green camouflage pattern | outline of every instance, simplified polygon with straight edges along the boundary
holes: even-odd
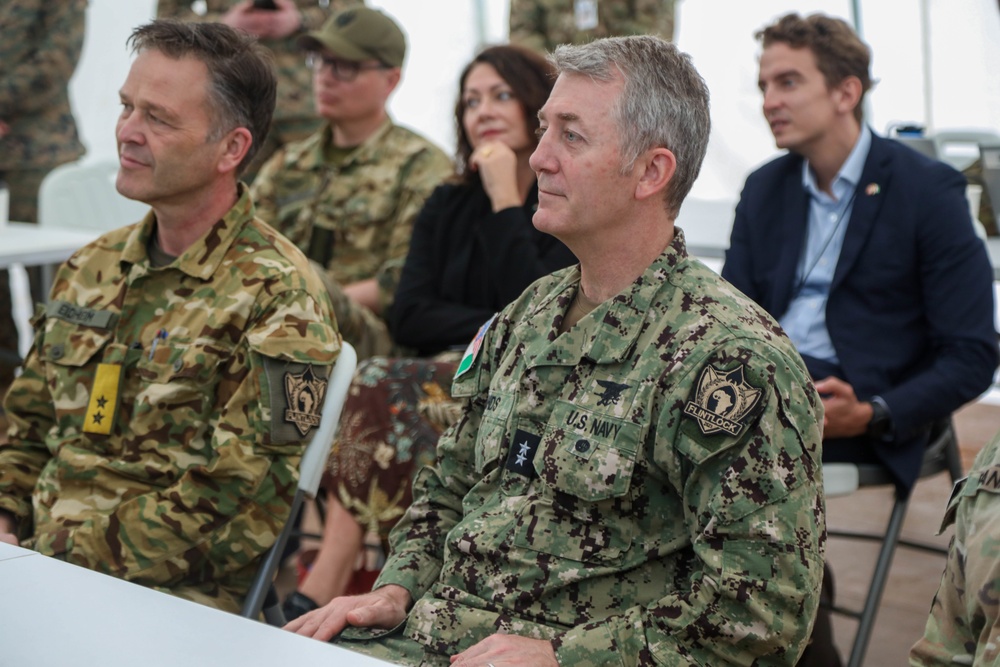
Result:
[[[916,667],[963,665],[1000,665],[1000,533],[1000,432],[978,454],[966,479],[957,484],[948,505],[942,531],[953,523],[955,527],[944,572],[930,611],[923,636],[911,649],[909,664]]]
[[[85,30],[86,0],[65,0],[61,2],[38,0],[4,0],[0,16],[0,119],[11,127],[9,134],[0,139],[0,172],[28,167],[53,167],[76,159],[84,153],[70,105],[68,85],[81,54]]]
[[[151,267],[146,248],[156,222],[152,212],[141,222],[109,233],[74,254],[56,273],[50,304],[35,317],[35,340],[22,374],[9,389],[4,406],[10,423],[7,443],[0,446],[0,507],[18,518],[18,536],[26,547],[100,572],[236,611],[256,570],[259,556],[270,547],[288,517],[307,436],[287,437],[287,392],[271,379],[306,367],[325,378],[338,354],[340,341],[321,282],[295,247],[255,216],[245,187],[233,209],[173,263],[160,269]],[[103,418],[115,419],[108,436],[83,432],[99,363],[123,365],[117,411],[112,397]],[[161,328],[168,336],[151,345]]]
[[[561,336],[558,328],[579,287],[579,266],[540,279],[491,322],[474,363],[454,380],[452,394],[466,399],[464,416],[439,440],[436,466],[420,470],[414,483],[414,503],[390,535],[392,554],[375,585],[400,584],[416,599],[402,633],[389,634],[389,650],[377,654],[412,661],[412,652],[393,649],[402,637],[434,656],[454,655],[497,631],[550,640],[561,665],[794,665],[806,644],[818,604],[826,535],[821,464],[822,405],[799,355],[772,318],[688,254],[679,229],[672,243],[627,290],[599,306]],[[702,380],[716,372],[740,376],[730,386],[741,408],[732,412],[701,399]],[[692,405],[717,418],[729,413],[735,436],[691,415]]]
[[[581,44],[605,37],[652,34],[672,41],[674,34],[675,10],[675,0],[596,0],[597,10],[597,25],[593,28],[579,29],[574,7],[580,0],[511,0],[509,16],[509,38],[511,43],[518,44],[538,51],[551,52],[560,44]]]
[[[416,133],[388,121],[338,165],[324,159],[326,148],[332,144],[332,131],[329,126],[304,141],[291,144],[272,157],[263,167],[254,182],[251,191],[259,216],[270,223],[313,259],[325,266],[331,278],[342,285],[378,277],[383,307],[389,307],[409,245],[413,224],[426,199],[435,187],[454,172],[444,152]],[[312,242],[315,229],[330,230],[333,247],[316,248]]]
[[[985,230],[988,236],[996,236],[1000,235],[994,215],[994,210],[988,188],[987,188],[983,177],[982,160],[977,158],[973,163],[963,170],[963,174],[967,179],[970,184],[978,185],[982,188],[978,218]]]

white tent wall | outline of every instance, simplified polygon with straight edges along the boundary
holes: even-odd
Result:
[[[870,1],[862,4],[861,28],[874,53],[873,74],[879,82],[871,94],[871,125],[881,133],[894,121],[913,121],[938,128],[967,127],[1000,128],[1000,75],[988,64],[1000,62],[1000,14],[995,0],[910,0],[906,2]],[[713,129],[708,158],[692,196],[735,200],[747,172],[776,153],[760,111],[760,96],[756,86],[758,46],[752,33],[789,10],[807,13],[822,11],[851,20],[851,1],[800,2],[793,0],[685,0],[678,3],[677,41],[681,49],[690,53],[712,92]],[[391,101],[390,109],[397,122],[416,128],[451,152],[454,144],[452,117],[457,74],[481,42],[494,43],[505,40],[507,0],[370,0],[369,5],[383,8],[401,22],[411,43],[402,84]],[[85,50],[71,88],[74,107],[88,151],[87,160],[114,156],[114,121],[118,112],[117,93],[131,62],[124,43],[132,27],[152,17],[156,0],[90,0]],[[930,37],[929,76],[934,86],[929,107],[932,119],[925,112],[924,57],[921,40],[921,2],[926,2]]]

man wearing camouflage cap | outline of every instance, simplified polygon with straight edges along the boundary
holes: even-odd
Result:
[[[384,13],[370,8],[351,8],[334,15],[320,30],[308,33],[299,41],[309,51],[317,111],[327,125],[310,138],[287,146],[265,164],[253,185],[252,195],[261,217],[270,222],[324,268],[341,332],[357,349],[360,358],[392,352],[390,336],[379,315],[390,305],[409,244],[413,223],[428,194],[452,171],[446,155],[423,137],[393,123],[384,107],[399,82],[407,43],[398,25]]]
[[[9,441],[0,446],[0,538],[76,564],[224,609],[238,611],[259,562],[288,518],[303,448],[319,421],[328,373],[338,354],[340,341],[322,284],[298,249],[256,217],[246,187],[236,181],[270,122],[276,87],[267,57],[252,38],[223,25],[158,21],[136,29],[130,39],[137,55],[120,93],[122,110],[116,127],[120,160],[117,188],[123,195],[151,204],[152,210],[141,222],[109,233],[76,253],[58,271],[47,308],[36,317],[34,345],[4,404],[10,419]]]
[[[437,465],[421,470],[414,484],[414,502],[391,535],[392,553],[371,593],[334,601],[287,626],[301,634],[326,639],[339,633],[343,645],[405,664],[504,667],[508,665],[793,665],[805,644],[818,601],[825,531],[820,463],[820,400],[797,353],[771,318],[690,255],[674,219],[701,166],[709,135],[708,91],[687,57],[659,37],[604,38],[583,46],[560,46],[552,57],[560,75],[540,115],[542,137],[530,162],[538,177],[539,205],[533,224],[565,242],[581,263],[540,280],[483,327],[456,373],[452,394],[467,399],[462,419],[439,441]]]

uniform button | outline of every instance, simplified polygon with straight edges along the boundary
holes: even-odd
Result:
[[[173,364],[173,368],[174,372],[179,372],[183,367],[183,362],[181,358],[179,358],[175,360]]]
[[[52,347],[50,354],[51,358],[56,359],[61,359],[64,355],[64,348],[62,344],[57,344]]]
[[[590,445],[589,441],[584,439],[579,439],[575,444],[575,448],[577,452],[584,453],[590,449]]]

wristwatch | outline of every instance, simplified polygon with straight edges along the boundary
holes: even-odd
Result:
[[[883,399],[879,396],[873,396],[870,402],[872,409],[872,416],[867,426],[866,435],[873,440],[887,441],[893,432],[891,415],[887,405]]]

